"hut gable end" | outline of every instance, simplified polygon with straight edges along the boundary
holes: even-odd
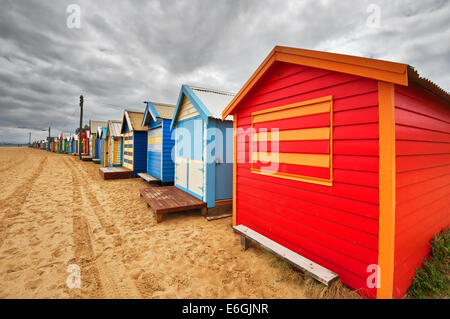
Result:
[[[181,104],[179,112],[176,120],[179,121],[186,119],[195,117],[200,115],[189,99],[185,96],[184,96],[182,101]]]

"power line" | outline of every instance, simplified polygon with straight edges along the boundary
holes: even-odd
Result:
[[[102,104],[102,105],[111,106],[123,108],[125,107],[122,105],[117,105],[109,103],[99,102],[93,101],[93,103]],[[84,101],[89,101],[88,99],[84,99]]]

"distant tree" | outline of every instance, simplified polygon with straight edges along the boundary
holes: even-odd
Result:
[[[86,124],[82,129],[82,134],[87,130],[89,131],[90,130],[90,126]],[[78,136],[79,133],[79,128],[77,128],[75,132]]]

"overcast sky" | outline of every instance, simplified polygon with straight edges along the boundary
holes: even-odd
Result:
[[[104,120],[121,118],[123,108],[143,109],[145,100],[176,104],[181,84],[185,83],[237,92],[275,45],[281,45],[356,55],[405,63],[415,66],[419,73],[450,91],[450,0],[374,1],[299,1],[226,0],[98,1],[0,0],[0,142],[28,142],[28,132],[32,132],[32,140],[45,138],[47,133],[40,130],[52,127],[52,136],[62,132],[71,133],[79,124],[79,94],[85,95],[85,124],[90,119]],[[76,22],[67,10],[70,4],[77,4],[81,9],[80,28],[69,28],[66,21]]]

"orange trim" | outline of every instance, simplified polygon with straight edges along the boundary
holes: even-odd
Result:
[[[378,263],[379,269],[378,273],[379,287],[377,290],[377,298],[386,299],[391,299],[393,295],[394,255],[395,243],[395,218],[396,196],[396,185],[395,181],[396,177],[395,144],[395,107],[394,96],[395,84],[383,82],[378,82],[379,118],[379,242]]]
[[[329,140],[330,136],[330,127],[318,127],[314,128],[308,128],[285,130],[281,130],[275,133],[271,132],[264,132],[254,133],[253,140],[254,142],[263,141],[298,141],[325,140]]]
[[[381,81],[408,86],[408,65],[399,63],[347,55],[325,52],[301,49],[276,46],[232,100],[222,113],[222,120],[232,113],[235,108],[243,98],[252,88],[265,73],[273,63],[277,61],[302,65],[365,77]]]
[[[237,113],[235,113],[233,117],[233,148],[233,188],[232,209],[232,218],[233,226],[236,226],[236,180],[237,170],[236,172],[237,166],[237,137],[236,133],[237,125]]]

